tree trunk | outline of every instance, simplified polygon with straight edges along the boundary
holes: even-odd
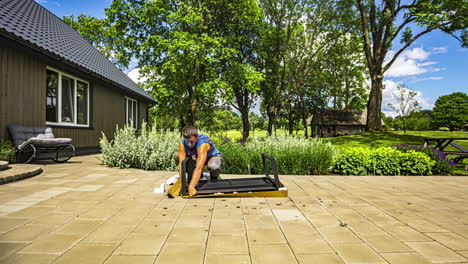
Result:
[[[195,122],[195,115],[197,107],[197,100],[194,98],[192,98],[190,104],[189,108],[187,109],[186,118],[186,125],[190,125],[194,126]]]
[[[274,114],[271,111],[267,110],[268,122],[267,133],[268,131],[268,136],[272,136],[273,130],[273,124],[274,116],[273,118]]]
[[[317,137],[316,133],[314,133],[314,126],[312,120],[310,124],[311,133],[311,137]]]
[[[368,105],[367,110],[368,110],[367,115],[367,124],[366,129],[369,131],[378,131],[382,130],[381,115],[382,94],[383,88],[383,78],[376,77],[378,78],[373,78],[371,85],[371,89],[369,97]]]
[[[288,115],[288,125],[289,135],[293,136],[294,126],[294,120],[293,111],[291,110]]]
[[[248,137],[249,137],[250,131],[250,126],[248,113],[248,109],[241,109],[243,110],[241,114],[243,128],[242,133],[242,137],[241,142],[246,142]]]
[[[250,97],[251,95],[248,90],[243,89],[238,87],[234,87],[235,104],[236,104],[235,108],[241,113],[242,125],[242,137],[241,142],[246,142],[247,138],[249,137],[250,131],[249,115],[250,105]]]
[[[307,113],[306,115],[305,111],[303,111],[302,118],[303,125],[304,129],[304,137],[307,138],[308,138],[308,133],[307,118]]]
[[[272,122],[270,117],[269,116],[268,121],[267,134],[268,136],[272,136],[273,126]]]

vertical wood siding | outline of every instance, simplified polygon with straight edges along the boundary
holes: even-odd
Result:
[[[31,126],[44,126],[45,124],[46,72],[45,65],[28,55],[20,53],[11,48],[0,47],[0,138],[4,139],[8,137],[7,124],[21,124]]]
[[[0,46],[0,139],[8,138],[7,124],[18,124],[30,126],[46,126],[46,63],[28,54],[23,53],[13,48]],[[53,127],[53,131],[56,137],[72,137],[75,147],[93,147],[98,146],[102,131],[108,138],[112,139],[116,126],[123,127],[125,123],[125,95],[115,88],[111,88],[100,83],[93,82],[84,75],[70,74],[90,82],[90,128],[75,128]],[[146,104],[139,101],[139,122],[146,119]],[[66,72],[67,71],[53,66],[59,70]]]

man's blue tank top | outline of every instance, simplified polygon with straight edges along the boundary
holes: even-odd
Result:
[[[197,156],[197,150],[201,145],[205,143],[209,143],[211,147],[210,148],[207,154],[207,157],[218,156],[222,156],[218,149],[214,146],[214,143],[211,138],[203,134],[199,134],[197,143],[195,147],[193,148],[189,148],[189,147],[186,143],[184,138],[182,138],[182,142],[184,146],[186,153],[187,156],[191,156],[193,155]]]

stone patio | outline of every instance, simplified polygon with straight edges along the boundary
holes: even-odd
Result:
[[[151,192],[175,172],[148,172],[140,170],[108,168],[98,164],[97,156],[75,157],[67,164],[45,164],[43,173],[32,178],[0,186],[0,263],[157,263],[185,264],[196,263],[254,263],[468,263],[468,177],[355,177],[333,176],[280,176],[281,180],[289,188],[289,198],[259,198],[169,199],[162,194]]]

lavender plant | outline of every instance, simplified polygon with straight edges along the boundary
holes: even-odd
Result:
[[[435,162],[432,168],[433,174],[438,175],[446,175],[452,173],[456,164],[452,159],[447,158],[444,152],[436,149],[433,147],[425,147],[422,145],[411,146],[406,144],[395,145],[394,147],[402,152],[406,152],[410,150],[425,153],[431,160]]]

